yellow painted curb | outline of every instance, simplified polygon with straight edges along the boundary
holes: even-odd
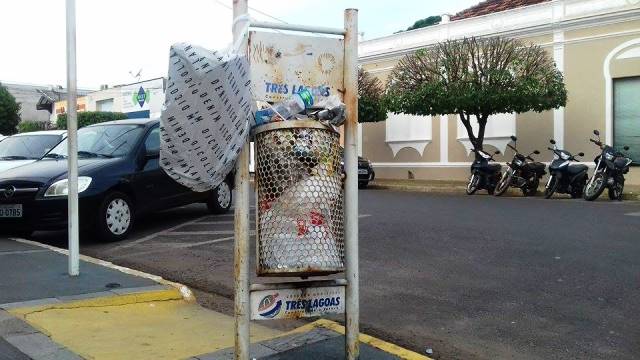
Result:
[[[49,310],[58,310],[97,307],[119,306],[140,303],[159,301],[183,300],[181,292],[174,288],[169,289],[150,291],[145,291],[138,293],[98,297],[84,300],[73,301],[65,303],[56,303],[45,305],[21,308],[7,310],[12,314],[26,319],[30,313],[37,313]]]
[[[379,339],[362,333],[359,333],[359,341],[405,360],[433,360],[430,358],[399,346]],[[345,330],[344,326],[332,321],[324,319],[321,319],[314,322],[295,329],[284,335],[302,333],[307,332],[319,327],[325,328],[341,334],[345,334]]]

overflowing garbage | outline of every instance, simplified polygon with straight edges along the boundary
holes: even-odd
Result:
[[[254,124],[254,113],[256,108],[249,89],[249,64],[246,58],[232,51],[216,52],[186,43],[182,43],[171,46],[165,102],[161,118],[161,140],[160,163],[165,172],[179,183],[195,191],[206,191],[216,188],[234,168],[235,162],[242,147],[247,141],[250,129]]]
[[[306,88],[299,91],[284,101],[272,105],[265,102],[263,109],[256,111],[256,126],[274,122],[289,120],[304,120],[309,119],[316,120],[328,126],[335,127],[341,126],[344,122],[346,118],[346,105],[342,103],[337,95],[325,97],[314,103],[314,98],[311,92]]]
[[[257,127],[255,138],[257,151],[256,164],[256,175],[258,210],[258,274],[263,275],[296,276],[300,274],[322,274],[340,272],[344,270],[344,223],[343,218],[342,155],[339,143],[339,134],[316,121],[308,120],[286,121],[273,128],[262,131]]]
[[[344,123],[346,116],[345,106],[337,95],[316,99],[308,88],[301,87],[288,99],[274,104],[262,103],[259,109],[251,94],[248,60],[234,52],[215,52],[189,44],[177,44],[171,47],[169,72],[165,103],[161,119],[161,166],[173,179],[195,191],[206,191],[216,188],[232,170],[242,146],[247,142],[251,128],[255,134],[256,152],[256,181],[258,193],[258,241],[259,275],[278,275],[323,274],[344,271],[344,243],[342,154],[337,127]]]

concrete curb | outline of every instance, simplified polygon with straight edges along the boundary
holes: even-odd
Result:
[[[166,280],[159,276],[113,264],[113,263],[81,254],[80,259],[87,262],[113,269],[129,275],[137,276],[151,280],[161,284],[169,286],[176,289],[180,293],[182,298],[186,301],[195,302],[196,300],[194,295],[188,287],[179,283]],[[59,248],[33,241],[19,238],[9,238],[12,240],[22,243],[47,249],[67,256],[69,255],[68,250]]]
[[[369,189],[376,190],[391,190],[395,191],[418,192],[454,195],[466,195],[466,190],[465,186],[457,185],[453,185],[449,187],[440,185],[433,185],[435,186],[415,184],[417,185],[401,184],[388,184],[390,183],[380,184],[373,183],[368,186]],[[623,193],[623,200],[634,201],[640,201],[640,195],[633,193]],[[513,195],[523,195],[516,189],[508,189],[507,194],[513,191]]]

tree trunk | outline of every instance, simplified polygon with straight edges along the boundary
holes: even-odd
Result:
[[[475,115],[479,125],[479,129],[478,134],[476,138],[476,142],[475,146],[476,150],[482,150],[486,126],[488,118],[488,116],[486,115],[479,115],[477,114]]]

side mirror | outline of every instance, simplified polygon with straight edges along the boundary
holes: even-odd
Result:
[[[550,143],[554,145],[556,144],[556,141],[554,139],[550,139]]]
[[[498,155],[501,154],[500,150],[496,150],[494,153],[494,155]]]
[[[581,153],[578,153],[578,156],[584,157],[582,156],[586,155],[582,152],[579,152]]]
[[[629,146],[625,146],[622,148],[626,151],[628,151],[630,149]]]
[[[513,135],[509,137],[511,138],[511,140],[515,142],[516,140],[517,142],[517,137]]]
[[[159,158],[159,149],[151,149],[145,151],[145,159],[149,160],[150,159],[155,159]]]
[[[593,133],[597,136],[601,135],[600,134],[598,130],[594,130]]]
[[[539,150],[534,150],[534,152],[533,153],[537,155],[541,153],[540,152]]]

